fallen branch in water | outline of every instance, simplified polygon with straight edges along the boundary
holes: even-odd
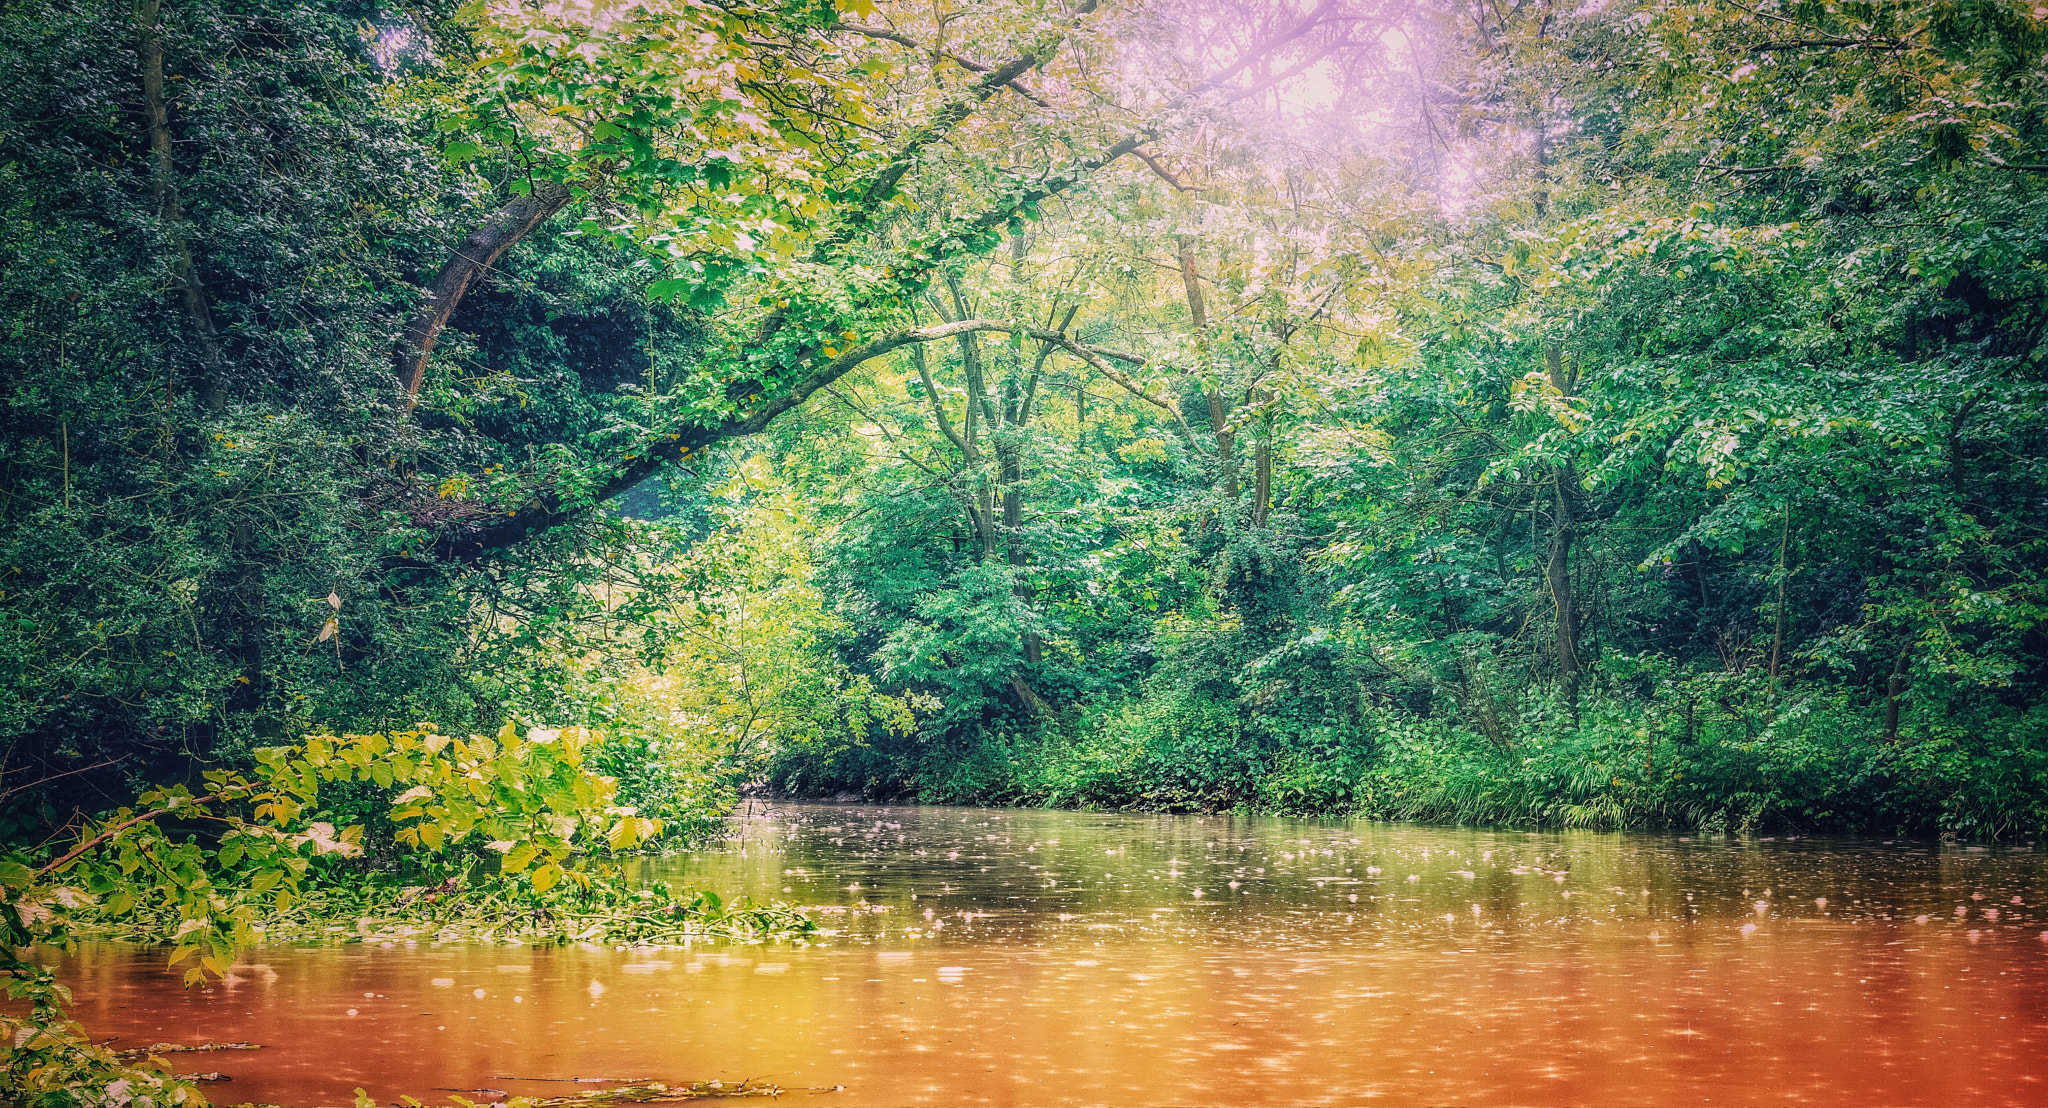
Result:
[[[534,1078],[505,1075],[489,1075],[490,1080],[531,1083],[622,1084],[642,1084],[650,1082],[650,1078],[617,1078],[595,1077],[557,1078]]]
[[[585,875],[580,883],[565,882],[538,893],[524,877],[494,876],[472,883],[457,879],[427,888],[382,884],[345,888],[336,886],[307,888],[288,910],[259,916],[254,929],[261,943],[309,942],[364,943],[516,941],[534,946],[589,942],[607,945],[675,945],[704,941],[761,942],[805,939],[817,929],[801,909],[779,902],[758,905],[742,897],[728,903],[711,892],[680,892],[663,885],[640,888],[615,877]],[[180,921],[172,908],[137,906],[118,918],[93,919],[90,909],[78,913],[77,931],[128,941],[170,941]]]
[[[700,1099],[742,1097],[776,1097],[790,1090],[768,1083],[710,1081],[684,1083],[672,1085],[656,1082],[567,1096],[546,1098],[515,1098],[507,1103],[521,1108],[574,1108],[578,1106],[617,1103],[651,1103]]]
[[[514,1096],[491,1103],[508,1108],[600,1108],[604,1105],[625,1103],[638,1104],[676,1102],[707,1099],[751,1097],[778,1097],[785,1093],[798,1091],[825,1092],[842,1090],[843,1086],[827,1088],[788,1088],[768,1083],[749,1080],[731,1082],[713,1081],[676,1083],[648,1082],[557,1097],[536,1097]],[[441,1091],[503,1094],[503,1090],[487,1089],[456,1090],[443,1088]],[[598,1079],[529,1079],[494,1077],[493,1080],[586,1081]],[[357,1108],[370,1108],[373,1103],[359,1092]]]
[[[158,1055],[182,1053],[197,1053],[234,1050],[263,1050],[263,1045],[242,1041],[229,1043],[207,1043],[196,1045],[186,1045],[170,1043],[158,1043],[147,1047],[129,1048],[112,1052],[121,1061],[132,1061]],[[181,1076],[180,1079],[198,1079]]]

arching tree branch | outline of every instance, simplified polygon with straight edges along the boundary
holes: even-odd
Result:
[[[495,550],[515,545],[544,530],[570,522],[590,507],[628,490],[671,464],[690,458],[723,440],[761,433],[778,416],[794,408],[863,363],[902,348],[976,332],[1020,333],[1073,355],[1138,398],[1170,414],[1184,437],[1192,443],[1192,434],[1175,404],[1146,390],[1112,364],[1112,360],[1140,366],[1147,361],[1140,356],[1087,345],[1062,332],[1032,324],[988,319],[965,319],[890,332],[839,354],[781,395],[765,401],[751,411],[713,425],[693,427],[642,444],[586,498],[569,499],[550,491],[503,517],[440,539],[433,553],[442,560],[472,561]]]
[[[506,250],[569,204],[572,190],[558,182],[535,182],[529,192],[503,205],[457,245],[427,291],[422,307],[405,323],[396,357],[396,374],[409,406],[416,401],[428,361],[438,337],[466,293],[482,275],[489,271]]]

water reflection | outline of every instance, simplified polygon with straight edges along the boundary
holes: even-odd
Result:
[[[182,993],[155,953],[94,947],[73,964],[87,1026],[130,1042],[257,1039],[269,1049],[207,1061],[236,1078],[215,1100],[338,1105],[360,1084],[378,1098],[556,1094],[585,1078],[752,1079],[841,1091],[793,1094],[825,1104],[1485,1103],[1506,1104],[2048,1102],[2039,1054],[2048,1026],[2048,928],[2041,856],[2029,850],[1938,850],[1926,844],[1487,832],[1331,822],[864,806],[756,805],[741,839],[715,851],[645,866],[643,877],[814,905],[826,933],[815,945],[626,950],[445,946],[261,950],[223,987]]]

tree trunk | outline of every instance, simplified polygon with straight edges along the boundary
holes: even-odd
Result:
[[[1699,621],[1703,624],[1712,605],[1711,587],[1707,567],[1708,552],[1702,544],[1695,540],[1688,543],[1688,551],[1691,556],[1690,564],[1699,596]]]
[[[1026,553],[1022,539],[1023,497],[1019,486],[1022,474],[1022,464],[1017,450],[1013,446],[999,450],[999,475],[1003,539],[1007,563],[1013,566],[1025,565]]]
[[[1555,615],[1555,648],[1559,674],[1569,697],[1575,698],[1580,674],[1576,635],[1579,620],[1570,571],[1570,552],[1576,537],[1576,482],[1573,465],[1567,460],[1553,472],[1553,499],[1549,546],[1545,569],[1546,583],[1553,600]],[[1552,345],[1545,351],[1551,383],[1563,397],[1571,397],[1574,383],[1565,373],[1560,347]]]
[[[1218,478],[1230,501],[1235,502],[1239,491],[1235,454],[1235,436],[1228,426],[1232,408],[1219,382],[1213,386],[1205,382],[1201,387],[1207,404],[1218,464]],[[1187,235],[1178,238],[1178,261],[1193,326],[1198,343],[1205,339],[1207,326],[1206,304],[1193,251],[1193,240]]]
[[[964,467],[976,481],[961,492],[971,531],[974,536],[977,561],[986,560],[994,546],[994,528],[982,502],[979,481],[981,455],[978,446],[978,430],[975,417],[976,405],[971,397],[965,406],[964,419],[965,435],[955,429],[930,371],[922,344],[912,344],[911,349],[912,362],[924,387],[939,431],[961,452]],[[959,545],[956,537],[955,546],[957,552]]]
[[[226,410],[225,363],[203,287],[196,272],[177,189],[165,89],[165,65],[160,34],[160,0],[139,0],[135,8],[140,66],[151,156],[152,184],[158,219],[173,243],[173,275],[200,351],[202,364],[201,399],[207,410],[217,413]]]
[[[1909,638],[1898,655],[1887,684],[1884,741],[1891,743],[1898,741],[1902,699],[1907,687],[1913,643]]]
[[[429,289],[423,305],[405,324],[397,356],[396,374],[410,406],[416,402],[428,361],[438,337],[469,288],[492,267],[505,251],[569,204],[572,195],[567,185],[546,181],[534,183],[529,193],[508,202],[459,243]]]
[[[957,336],[966,388],[963,455],[972,473],[971,497],[978,522],[979,560],[983,562],[995,556],[1005,543],[997,522],[998,514],[1006,512],[1000,479],[991,480],[978,440],[985,425],[997,455],[998,470],[1002,469],[1005,448],[1002,436],[1002,413],[989,396],[984,365],[976,332],[964,332]],[[944,275],[953,303],[954,314],[949,315],[934,295],[930,304],[946,321],[968,318],[969,312],[957,275],[949,271]]]
[[[1023,333],[1011,332],[1003,405],[1004,424],[1008,433],[999,444],[999,454],[1007,560],[1013,571],[1013,594],[1027,609],[1033,599],[1031,588],[1021,571],[1029,559],[1023,536],[1023,433],[1031,421],[1040,377],[1053,347],[1041,341],[1027,374],[1024,369],[1022,353]],[[1025,299],[1024,277],[1026,253],[1023,236],[1013,234],[1011,274],[1014,306],[1021,306]],[[1020,646],[1026,665],[1038,666],[1043,660],[1043,637],[1034,630],[1021,635]],[[1064,332],[1078,310],[1078,301],[1058,321],[1057,330]]]
[[[1780,673],[1780,659],[1783,646],[1786,596],[1787,556],[1789,541],[1789,499],[1784,505],[1781,529],[1781,541],[1777,559],[1776,603],[1774,609],[1774,630],[1769,666],[1769,673],[1773,694],[1777,692]]]
[[[992,482],[978,445],[972,462],[972,493],[980,521],[980,545],[979,558],[984,561],[995,556],[1002,538],[997,521],[998,512],[1002,510],[1000,487]],[[981,367],[974,334],[961,336],[968,387],[966,424],[969,443],[975,442],[982,421],[976,417],[986,415]],[[991,426],[991,433],[999,429]]]
[[[1270,513],[1271,497],[1271,450],[1269,441],[1263,437],[1255,445],[1255,481],[1254,525],[1263,528],[1266,524]]]
[[[1575,522],[1572,515],[1571,496],[1564,490],[1573,469],[1568,464],[1557,471],[1551,530],[1545,572],[1547,586],[1552,596],[1555,613],[1555,648],[1559,674],[1569,687],[1576,685],[1579,668],[1575,639],[1576,615],[1569,562],[1570,552],[1575,536]]]
[[[1050,712],[1050,707],[1021,674],[1013,671],[1007,679],[1012,691],[1023,705],[1034,715],[1044,716]]]
[[[230,711],[255,717],[261,712],[264,696],[262,637],[264,604],[262,567],[256,547],[253,527],[245,520],[233,524],[231,540],[236,563],[236,579],[232,594],[230,617],[237,638],[241,673],[227,701]]]
[[[1259,433],[1254,445],[1254,483],[1253,522],[1255,527],[1264,528],[1270,515],[1272,495],[1272,443],[1273,421],[1270,412],[1261,418]],[[1271,394],[1262,388],[1257,396],[1262,405],[1270,402]]]
[[[1008,565],[1020,570],[1029,558],[1022,539],[1023,498],[1020,486],[1022,469],[1017,450],[1013,446],[999,452],[1001,463],[1003,530]],[[1037,665],[1042,661],[1043,645],[1041,636],[1034,630],[1022,635],[1020,644],[1026,664]],[[1013,586],[1014,595],[1028,603],[1031,597],[1030,588],[1019,573]]]

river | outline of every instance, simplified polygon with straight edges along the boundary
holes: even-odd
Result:
[[[822,1105],[1470,1104],[1475,1105],[2048,1104],[2048,859],[2030,847],[1952,848],[1924,842],[1491,831],[1334,821],[755,802],[721,848],[648,865],[647,877],[814,906],[823,932],[814,943],[631,949],[450,945],[259,948],[221,986],[185,992],[158,951],[89,944],[63,966],[87,1028],[124,1044],[253,1040],[264,1050],[191,1056],[233,1078],[208,1090],[215,1103],[347,1104],[358,1085],[381,1102],[575,1093],[578,1079],[767,1080],[794,1090],[783,1099]]]

